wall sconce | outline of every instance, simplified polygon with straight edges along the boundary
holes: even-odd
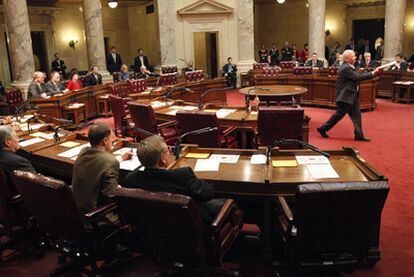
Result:
[[[73,40],[73,39],[69,41],[69,47],[73,49],[74,51],[75,49],[75,47],[78,42],[78,40]]]
[[[108,6],[113,9],[114,7],[115,9],[118,5],[118,0],[108,0]]]

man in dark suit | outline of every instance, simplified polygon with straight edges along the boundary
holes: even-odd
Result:
[[[26,109],[31,109],[35,108],[35,106],[32,102],[31,100],[35,98],[47,98],[46,87],[44,82],[45,78],[45,73],[38,71],[36,71],[33,76],[33,80],[32,81],[29,85],[27,95],[27,99],[25,105]]]
[[[350,43],[345,46],[345,50],[353,50],[357,56],[358,54],[358,50],[355,44],[355,41],[352,37],[350,40]]]
[[[365,52],[367,53],[364,53],[364,60],[360,63],[358,67],[364,70],[365,71],[369,71],[374,68],[376,67],[376,61],[375,61],[371,59],[371,54],[369,52]]]
[[[277,48],[275,43],[273,43],[269,52],[268,61],[268,62],[271,66],[275,66],[279,64],[279,52],[278,48]]]
[[[281,61],[292,61],[293,59],[293,48],[289,46],[289,42],[285,41],[284,46],[281,50],[281,54],[282,56]]]
[[[116,47],[112,46],[110,49],[111,51],[107,56],[107,60],[106,58],[107,64],[107,68],[110,73],[113,74],[113,72],[119,72],[122,65],[122,59],[119,53],[116,52]]]
[[[380,61],[383,59],[384,55],[384,40],[381,40],[380,45],[376,48],[375,55],[375,60]]]
[[[64,92],[66,89],[62,82],[60,82],[60,76],[59,72],[56,71],[52,71],[50,75],[50,79],[46,84],[46,91],[47,95],[52,96],[56,94],[60,94]]]
[[[312,58],[307,61],[306,60],[305,66],[309,67],[316,68],[320,69],[324,67],[324,65],[323,61],[318,59],[318,57],[317,53],[313,53],[311,57]]]
[[[361,74],[357,72],[354,66],[356,59],[354,51],[350,50],[346,50],[343,54],[344,64],[339,68],[336,87],[336,98],[337,110],[326,123],[317,129],[321,136],[327,138],[329,137],[326,132],[333,128],[347,113],[350,117],[354,126],[354,139],[360,141],[369,141],[370,139],[364,136],[362,129],[361,114],[359,103],[359,95],[360,81],[371,79],[381,71],[378,68],[371,72]]]
[[[132,152],[126,152],[118,161],[111,153],[112,150],[113,134],[110,127],[103,123],[92,124],[88,132],[88,137],[91,147],[87,147],[82,150],[76,160],[73,169],[72,188],[76,203],[78,208],[83,215],[101,206],[111,203],[113,200],[113,193],[118,187],[119,165],[120,160],[126,160],[131,158]],[[111,222],[116,221],[116,217],[112,215],[106,218]]]
[[[18,137],[16,133],[11,125],[2,125],[0,128],[0,164],[8,180],[8,183],[11,184],[11,180],[10,176],[14,170],[19,170],[31,172],[36,173],[35,169],[28,160],[16,154],[20,147]],[[17,192],[11,185],[10,187],[13,192]]]
[[[93,66],[91,69],[91,73],[86,76],[84,85],[85,87],[89,86],[102,85],[102,77],[100,73],[99,75],[99,70],[97,66]]]
[[[143,55],[145,54],[144,53],[142,49],[138,49],[138,55],[139,56],[135,57],[134,64],[136,73],[137,72],[139,72],[142,66],[145,66],[148,70],[152,72],[153,70],[152,66],[151,66],[147,57]]]
[[[61,73],[62,78],[66,78],[66,71],[65,73],[66,66],[63,60],[60,60],[59,55],[59,53],[55,53],[55,59],[56,60],[52,61],[52,70],[55,71],[59,72],[60,75]]]
[[[132,188],[139,188],[152,191],[160,191],[185,195],[191,197],[198,205],[204,222],[210,223],[217,214],[224,202],[224,199],[212,199],[214,196],[214,191],[210,184],[196,177],[192,169],[188,167],[184,167],[171,170],[167,169],[174,159],[164,139],[160,136],[154,135],[143,140],[137,149],[137,154],[139,160],[145,168],[144,171],[137,169],[127,175],[125,181],[125,186]]]
[[[371,55],[371,57],[373,57],[375,53],[374,52],[373,47],[371,47],[370,42],[369,40],[365,40],[364,44],[360,49],[359,53],[363,54],[368,53],[372,54]]]
[[[391,67],[390,70],[395,71],[407,71],[408,67],[408,63],[403,61],[403,58],[401,54],[397,54],[395,57],[396,64]]]
[[[229,87],[233,87],[233,89],[236,85],[237,77],[237,67],[236,65],[232,63],[232,58],[230,57],[228,57],[228,63],[223,66],[222,73],[223,76],[226,77],[227,81],[227,86]]]

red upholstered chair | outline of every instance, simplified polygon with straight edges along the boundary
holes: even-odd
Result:
[[[182,132],[184,133],[208,127],[217,127],[219,130],[197,135],[191,135],[187,136],[184,140],[188,143],[197,144],[201,147],[220,147],[233,148],[237,147],[237,141],[235,137],[230,135],[237,129],[233,126],[228,127],[220,126],[217,117],[215,113],[199,111],[177,111],[176,116],[178,121],[178,125]]]
[[[161,69],[162,74],[174,73],[178,73],[178,70],[177,66],[162,66]]]
[[[120,97],[113,95],[109,95],[109,102],[110,106],[114,119],[114,125],[116,132],[114,133],[118,134],[122,134],[124,136],[126,135],[126,131],[125,127],[129,126],[128,125],[128,120],[127,113],[125,108],[125,104],[124,100]]]
[[[338,69],[340,68],[336,67],[329,67],[328,72],[328,73],[330,76],[334,76],[338,75]]]
[[[296,75],[301,75],[312,74],[312,68],[310,67],[305,67],[301,66],[299,67],[293,67],[293,74]]]
[[[199,210],[199,206],[189,197],[181,195],[162,192],[152,192],[140,189],[129,189],[123,188],[116,191],[117,201],[121,213],[126,222],[137,229],[143,241],[152,251],[156,260],[167,267],[194,273],[184,276],[210,276],[209,272],[220,266],[223,257],[239,234],[243,223],[243,212],[235,207],[234,201],[230,199],[226,201],[214,220],[209,226],[204,226]],[[205,230],[209,230],[207,235]]]
[[[193,71],[185,72],[185,76],[186,82],[191,82],[200,81],[204,78],[202,70],[197,70]]]
[[[14,113],[16,109],[18,109],[24,106],[25,102],[23,99],[23,97],[22,93],[19,89],[11,88],[6,88],[4,93],[5,97],[5,100],[9,110],[8,112],[10,113]]]
[[[86,214],[80,214],[78,209],[71,189],[62,181],[36,174],[20,171],[14,171],[13,180],[18,190],[24,199],[25,203],[30,209],[34,216],[45,241],[48,244],[62,255],[59,259],[59,261],[68,257],[73,261],[62,267],[55,270],[52,274],[64,273],[66,271],[76,269],[85,269],[84,266],[91,266],[92,274],[99,273],[96,262],[99,260],[105,260],[109,264],[122,254],[117,250],[116,245],[119,240],[126,232],[126,228],[120,224],[102,224],[106,215],[113,212],[116,208],[116,204],[111,204],[99,208]],[[90,226],[87,230],[84,226],[84,224]]]
[[[146,90],[146,84],[145,79],[138,79],[136,80],[129,80],[129,89],[130,93],[138,93],[142,92]]]
[[[276,76],[281,72],[281,68],[276,66],[274,67],[264,67],[263,70],[263,76]]]
[[[269,66],[269,64],[267,63],[254,63],[253,65],[253,69],[262,69]]]
[[[289,139],[297,139],[302,140],[302,131],[304,119],[304,110],[299,108],[291,108],[269,107],[259,107],[257,126],[257,140],[256,142],[258,146],[267,146],[272,145],[274,141],[282,138]],[[292,145],[288,148],[298,148],[298,145]]]
[[[128,108],[130,112],[131,119],[135,126],[136,127],[147,131],[156,134],[161,135],[166,140],[167,144],[171,145],[175,143],[178,134],[177,123],[176,121],[170,121],[161,123],[157,121],[154,110],[150,104],[146,104],[133,102],[128,102]],[[139,133],[137,136],[142,139],[148,136],[147,134]]]
[[[163,86],[176,84],[177,82],[177,73],[171,73],[167,74],[161,74],[159,80],[159,86]]]
[[[118,83],[111,85],[110,86],[111,94],[116,96],[124,98],[128,98],[129,90],[129,82],[121,82],[123,83]]]
[[[291,69],[296,66],[296,62],[294,61],[281,61],[280,63],[280,67],[283,69]]]

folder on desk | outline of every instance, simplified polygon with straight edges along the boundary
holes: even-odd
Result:
[[[189,153],[184,157],[188,158],[203,159],[205,159],[209,157],[210,153]]]
[[[296,160],[273,160],[272,163],[273,167],[297,167],[297,165],[298,165]]]

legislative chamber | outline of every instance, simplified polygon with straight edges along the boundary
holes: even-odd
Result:
[[[414,99],[414,3],[409,1],[321,0],[176,0],[3,0],[0,4],[0,45],[3,55],[0,68],[0,276],[348,276],[401,276],[414,274],[409,262],[414,241],[411,230],[414,222],[409,214],[412,207],[411,169],[413,103]]]

